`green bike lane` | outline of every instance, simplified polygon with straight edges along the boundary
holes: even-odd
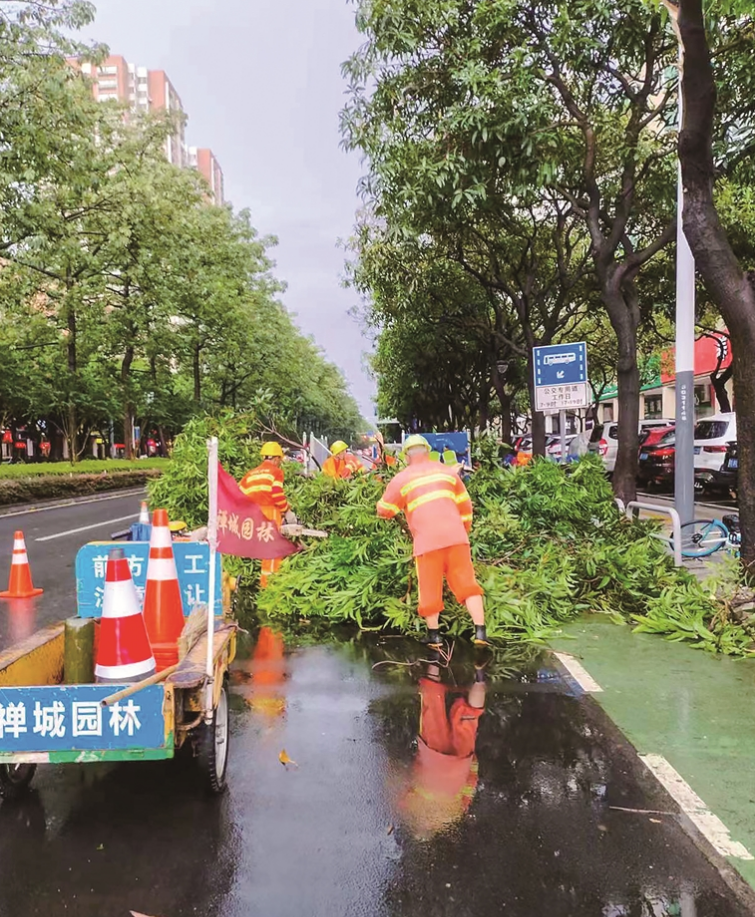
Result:
[[[601,616],[587,616],[565,627],[561,636],[551,642],[554,650],[585,691],[591,693],[701,832],[751,886],[755,888],[755,662],[716,656],[656,636],[633,633],[631,626],[618,625]]]

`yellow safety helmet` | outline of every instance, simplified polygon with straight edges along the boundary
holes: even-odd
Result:
[[[261,457],[266,458],[274,457],[283,458],[284,456],[283,450],[279,442],[265,442],[261,450]]]
[[[341,441],[336,441],[331,445],[330,450],[332,455],[336,456],[348,450],[348,446],[345,442]]]
[[[418,447],[422,447],[426,449],[429,454],[431,451],[430,443],[421,435],[416,434],[408,437],[404,443],[402,453],[405,457],[410,450]]]

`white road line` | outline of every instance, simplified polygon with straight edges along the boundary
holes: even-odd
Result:
[[[755,858],[741,843],[732,840],[729,831],[719,817],[709,810],[702,800],[662,755],[649,754],[638,756],[665,788],[669,794],[717,851],[720,855],[751,861]]]
[[[144,488],[134,490],[130,490],[106,496],[94,496],[88,499],[73,499],[47,506],[32,507],[30,508],[4,513],[0,510],[0,522],[6,518],[11,518],[24,515],[32,515],[53,510],[69,508],[120,499],[127,499],[132,496],[138,496],[147,492]]]
[[[565,668],[585,693],[599,693],[603,691],[597,682],[593,679],[576,658],[568,654],[560,653],[556,652],[554,655]]]
[[[134,513],[126,516],[100,522],[59,533],[54,534],[41,537],[35,539],[36,542],[46,542],[51,540],[76,534],[94,529],[111,525],[116,523],[138,518],[140,513]]]

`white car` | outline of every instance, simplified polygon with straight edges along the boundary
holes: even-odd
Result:
[[[728,443],[737,440],[737,425],[735,413],[723,413],[707,417],[698,421],[694,429],[695,474],[702,474],[704,479],[706,472],[720,471],[723,465]]]
[[[615,469],[618,446],[618,422],[613,421],[596,425],[592,431],[589,444],[589,451],[600,454],[603,460],[607,474],[613,473]],[[640,420],[639,427],[640,434],[650,428],[665,427],[673,426],[675,421],[661,418]]]

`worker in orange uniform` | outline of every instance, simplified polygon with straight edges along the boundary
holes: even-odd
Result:
[[[347,479],[364,470],[364,467],[357,457],[352,454],[348,449],[348,445],[342,441],[335,441],[330,448],[331,455],[324,463],[322,467],[323,474],[334,478]]]
[[[244,476],[239,485],[241,491],[260,507],[266,518],[275,523],[279,530],[284,520],[289,524],[296,524],[296,516],[292,513],[283,488],[284,475],[282,468],[284,454],[279,442],[268,442],[263,445],[261,452],[263,462]],[[262,570],[260,582],[261,589],[268,585],[269,576],[280,568],[281,558],[262,560]]]
[[[401,818],[417,838],[427,840],[460,820],[468,809],[474,797],[478,781],[478,763],[475,749],[479,722],[484,712],[486,693],[484,670],[477,667],[474,684],[447,707],[447,694],[457,691],[441,683],[440,667],[429,663],[419,683],[421,706],[418,743],[409,787],[398,803]]]
[[[483,592],[476,579],[472,561],[468,534],[472,524],[473,514],[472,503],[461,479],[454,469],[430,458],[430,445],[424,437],[415,434],[407,439],[403,450],[409,466],[393,478],[377,506],[378,516],[389,519],[404,511],[413,538],[419,593],[418,612],[427,621],[428,633],[425,643],[439,649],[442,645],[439,628],[440,613],[443,609],[443,589],[444,577],[458,601],[466,605],[475,627],[474,643],[487,646]]]

